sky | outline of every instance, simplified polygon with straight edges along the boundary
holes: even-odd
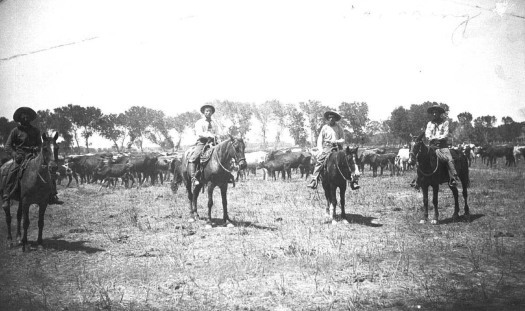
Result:
[[[432,0],[292,1],[276,0],[254,1],[221,1],[205,0],[178,1],[24,0],[0,0],[0,116],[10,119],[18,106],[29,106],[36,110],[57,108],[70,104],[99,107],[103,113],[121,113],[133,106],[143,106],[164,111],[168,115],[199,109],[204,103],[219,100],[259,103],[275,99],[287,104],[315,100],[335,108],[342,102],[366,102],[369,107],[369,119],[385,120],[396,107],[434,101],[449,104],[451,117],[468,110],[475,117],[485,115],[510,116],[516,121],[525,121],[525,0]]]

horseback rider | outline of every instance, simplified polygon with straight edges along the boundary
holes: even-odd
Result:
[[[37,113],[32,109],[28,107],[20,107],[15,112],[13,116],[13,120],[21,124],[11,131],[5,145],[5,151],[12,156],[13,162],[8,171],[8,174],[5,180],[2,196],[3,203],[2,207],[6,208],[10,206],[10,199],[18,197],[19,187],[19,170],[24,161],[37,152],[42,147],[42,140],[39,129],[33,126],[31,122],[36,119]],[[53,178],[53,187],[48,204],[62,204],[63,202],[58,199],[56,188],[56,180]]]
[[[317,146],[320,151],[317,157],[317,161],[310,182],[307,186],[312,189],[316,189],[318,184],[318,178],[325,159],[327,158],[334,148],[341,150],[344,142],[344,132],[342,127],[337,122],[342,118],[336,111],[327,111],[324,113],[324,117],[328,122],[328,124],[323,125],[317,140]]]
[[[433,105],[426,110],[432,116],[432,120],[427,123],[425,134],[426,137],[429,141],[429,145],[435,148],[436,154],[439,159],[447,164],[450,178],[449,185],[453,187],[457,186],[459,179],[455,167],[453,158],[448,147],[449,125],[449,121],[444,118],[445,110],[437,104]]]
[[[188,164],[189,166],[188,171],[192,179],[194,186],[199,184],[200,173],[197,169],[201,154],[205,151],[205,147],[211,145],[217,145],[219,136],[222,131],[218,123],[211,118],[215,111],[214,106],[207,104],[201,107],[200,110],[204,117],[200,119],[195,123],[195,131],[198,138],[193,152],[188,159]]]

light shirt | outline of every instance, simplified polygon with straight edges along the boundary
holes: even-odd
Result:
[[[438,124],[432,121],[429,121],[427,125],[425,133],[426,138],[430,140],[437,139],[441,140],[447,138],[449,134],[449,124],[448,120]]]
[[[325,124],[322,128],[317,141],[317,146],[320,150],[324,149],[324,146],[326,142],[328,144],[332,141],[337,140],[344,139],[344,132],[341,126],[337,123],[333,126],[328,125],[330,124]]]
[[[221,131],[221,129],[219,125],[213,120],[210,120],[209,123],[205,117],[203,118],[198,120],[195,124],[195,131],[198,138],[198,140],[206,140],[209,138],[214,137],[220,135]]]

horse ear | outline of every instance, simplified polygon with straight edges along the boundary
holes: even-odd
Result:
[[[43,132],[41,136],[43,138],[41,139],[45,141],[47,139],[47,135],[46,132]]]
[[[53,138],[54,142],[55,141],[58,139],[59,135],[58,131],[57,133],[56,131],[55,134]]]
[[[416,139],[417,142],[422,141],[423,138],[425,134],[423,131]]]

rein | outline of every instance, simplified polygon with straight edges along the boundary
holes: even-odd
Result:
[[[222,169],[231,174],[233,172],[230,170],[226,169],[219,158],[218,152],[214,152],[215,156],[217,160],[217,161]],[[237,164],[239,162],[246,159],[243,158],[237,161],[236,156],[236,151],[234,145],[233,147],[233,143],[231,143],[230,146],[230,148],[233,148],[234,152],[234,158],[236,161]],[[215,149],[214,151],[216,151]]]
[[[418,164],[417,170],[422,174],[422,175],[427,177],[431,176],[436,173],[437,170],[439,166],[439,159],[436,155],[436,164],[435,168],[432,173],[427,173],[422,170]],[[415,154],[412,152],[409,153],[414,156],[416,159],[417,162],[417,156],[419,155],[420,151],[418,151],[417,154]],[[430,149],[429,147],[429,152],[427,153],[430,153]]]
[[[339,153],[337,153],[336,156],[336,167],[343,178],[344,179],[347,181],[351,181],[353,179],[349,178],[351,179],[346,178],[339,167],[338,163]],[[351,171],[349,172],[352,172],[349,164],[347,159],[346,158],[345,156],[344,159],[345,157],[345,161],[349,170]]]

